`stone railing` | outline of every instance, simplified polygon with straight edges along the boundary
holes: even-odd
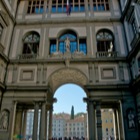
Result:
[[[81,52],[75,51],[74,53],[68,52],[63,53],[59,52],[55,52],[50,55],[51,58],[82,58],[86,56],[86,54],[84,52],[80,51]]]
[[[26,59],[24,60],[28,59],[26,60],[31,59],[36,59],[37,58],[37,54],[21,54],[20,56],[19,54],[19,59]]]
[[[96,52],[96,56],[97,58],[106,57],[117,57],[117,52]]]

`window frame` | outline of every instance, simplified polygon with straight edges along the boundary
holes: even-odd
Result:
[[[66,37],[68,37],[70,41],[70,46],[71,44],[70,49],[70,53],[73,54],[76,52],[80,52],[81,54],[81,52],[86,55],[87,55],[87,39],[85,38],[78,38],[77,34],[74,32],[70,30],[65,32],[64,32],[57,38],[56,38],[56,41],[54,42],[56,42],[54,46],[56,47],[56,49],[52,48],[51,44],[53,43],[51,42],[55,40],[55,39],[50,39],[50,43],[49,52],[50,55],[54,53],[56,53],[53,51],[51,50],[56,50],[56,52],[58,52],[62,53],[63,55],[66,51],[66,48],[65,43]]]
[[[111,44],[111,42],[113,46],[112,51],[112,52],[115,51],[114,41],[114,37],[112,32],[110,30],[106,29],[102,29],[98,31],[96,35],[97,48],[97,52],[108,52]],[[100,38],[98,38],[98,36],[103,36]]]
[[[61,0],[61,2],[58,0],[52,0],[51,14],[52,13],[65,13],[66,12],[67,0]],[[69,2],[71,6],[71,11],[74,12],[85,12],[85,0],[80,0],[74,1],[76,0],[73,0],[69,1]]]
[[[27,34],[26,35],[23,39],[23,43],[22,54],[25,55],[31,55],[32,54],[33,55],[37,55],[38,54],[40,39],[40,35],[36,32],[31,32]],[[39,39],[36,40],[33,40],[35,36]],[[28,44],[32,45],[29,47]],[[32,50],[32,52],[29,51]],[[33,54],[32,53],[33,51]]]
[[[106,11],[110,11],[110,0],[92,0],[93,6],[92,4],[93,8],[93,11],[98,12]]]
[[[28,1],[27,14],[41,14],[45,12],[46,11],[45,6],[47,8],[45,5],[45,0],[30,0]]]

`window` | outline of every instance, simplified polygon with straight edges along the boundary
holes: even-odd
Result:
[[[109,11],[110,10],[109,5],[109,0],[93,0],[93,10],[96,11]]]
[[[38,33],[34,32],[33,32],[29,34],[24,38],[23,43],[23,52],[21,53],[26,54],[37,54],[38,53],[39,45],[40,38]]]
[[[27,13],[30,14],[35,14],[33,13],[37,14],[40,14],[44,12],[44,0],[29,0],[28,3],[28,8]]]
[[[112,33],[108,30],[102,30],[98,32],[96,36],[97,42],[97,51],[100,52],[110,52],[114,51],[113,38],[113,37]]]
[[[2,36],[3,28],[1,24],[0,23],[0,40]]]
[[[63,54],[66,52],[68,52],[68,51],[73,54],[87,54],[87,48],[86,39],[82,38],[84,39],[78,39],[76,34],[74,34],[76,33],[72,31],[68,31],[64,33],[57,39],[51,39],[50,42],[50,54],[55,54],[55,52],[58,53],[56,52]]]
[[[63,13],[67,11],[66,9],[67,5],[67,0],[52,0],[52,8],[51,12],[53,13],[57,13],[55,12],[59,13]],[[84,0],[69,0],[69,4],[71,8],[70,7],[71,11],[76,12],[84,12],[85,10],[85,5]]]
[[[80,39],[79,42],[79,51],[81,52],[85,52],[83,53],[87,54],[86,41],[86,39]]]

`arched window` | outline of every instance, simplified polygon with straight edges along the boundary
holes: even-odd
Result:
[[[70,30],[62,34],[56,39],[50,39],[50,54],[52,54],[56,52],[59,52],[64,54],[64,53],[68,51],[69,48],[69,52],[73,54],[73,53],[78,52],[85,54],[87,54],[87,50],[86,39],[84,38],[78,38],[75,32],[74,32]],[[67,49],[67,44],[70,47],[68,48]]]
[[[21,53],[26,54],[37,54],[38,53],[39,45],[40,38],[38,33],[34,32],[32,32],[26,36],[23,41],[23,52]]]
[[[113,34],[112,36],[112,33],[108,30],[101,30],[97,33],[96,37],[97,41],[97,51],[100,52],[110,52],[114,51]]]
[[[73,32],[68,32],[66,33],[61,36],[60,37],[58,41],[59,41],[58,45],[59,44],[58,50],[63,53],[66,52],[66,47],[65,40],[68,38],[70,42],[70,52],[72,53],[77,50],[77,37],[75,33]]]

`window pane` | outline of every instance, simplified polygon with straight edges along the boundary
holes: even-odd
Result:
[[[63,53],[66,51],[65,48],[64,42],[60,42],[59,45],[59,51]]]
[[[93,10],[96,11],[106,11],[110,10],[109,5],[109,1],[107,0],[93,0]]]
[[[84,54],[87,54],[87,48],[86,43],[86,39],[80,39],[79,42],[79,50],[80,52],[84,52]]]
[[[74,53],[77,49],[77,42],[71,42],[70,45],[70,49],[71,53]]]
[[[27,13],[31,14],[34,13],[38,14],[43,13],[44,9],[44,0],[40,1],[41,0],[30,0],[28,4],[28,6]]]
[[[56,6],[52,6],[52,13],[55,13],[56,11]]]
[[[50,54],[54,53],[55,51],[56,53],[56,40],[51,40],[50,43]]]
[[[62,8],[61,6],[58,6],[58,12],[60,12],[61,13],[63,9]]]

